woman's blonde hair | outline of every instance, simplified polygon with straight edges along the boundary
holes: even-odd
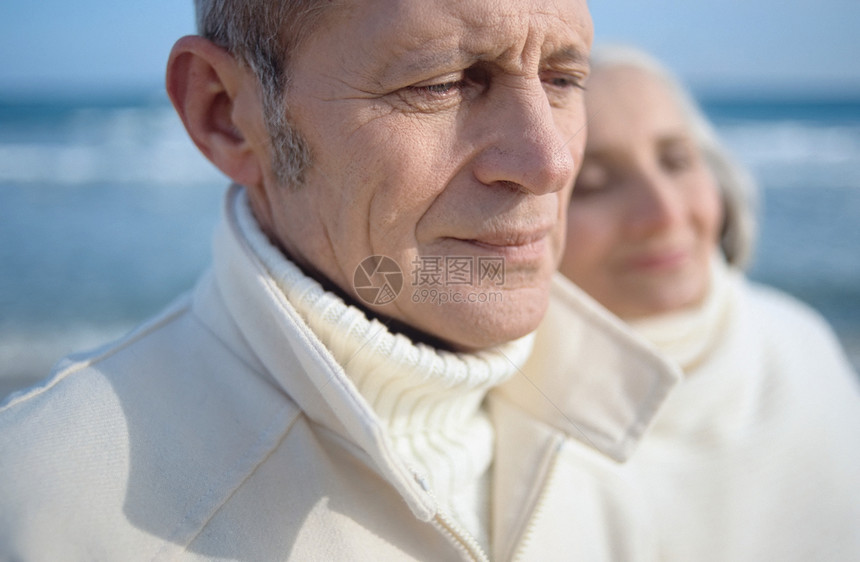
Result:
[[[591,59],[592,72],[613,67],[630,67],[644,71],[661,80],[676,99],[683,116],[687,122],[694,140],[702,152],[708,166],[717,181],[723,201],[724,215],[720,244],[722,250],[728,262],[737,267],[743,267],[749,263],[752,257],[756,234],[756,219],[757,189],[751,174],[734,159],[721,143],[713,127],[689,92],[674,74],[654,58],[640,50],[629,46],[613,45],[594,48]]]

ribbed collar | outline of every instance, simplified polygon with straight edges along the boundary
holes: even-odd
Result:
[[[337,341],[323,343],[281,288],[284,277],[302,273],[281,262],[284,258],[257,229],[246,233],[239,227],[238,212],[248,213],[243,190],[235,185],[226,196],[224,217],[216,233],[213,249],[214,297],[202,312],[218,319],[208,324],[254,369],[280,387],[298,404],[306,417],[345,437],[368,455],[383,476],[401,492],[417,517],[428,521],[439,509],[414,469],[407,465],[391,437],[402,427],[413,427],[395,415],[389,431],[374,408],[375,397],[364,398],[357,385],[364,385],[360,376],[345,373],[343,363],[353,372],[352,364],[364,365],[363,357],[336,359],[353,347]],[[510,403],[514,407],[620,461],[627,458],[664,397],[680,376],[637,338],[631,337],[628,327],[563,278],[554,277],[551,306],[536,336],[535,349],[522,369],[489,393]],[[478,381],[474,388],[494,383],[479,376],[493,362],[484,354],[453,354],[397,342],[401,336],[384,332],[377,346],[391,351],[396,360],[406,365],[427,353],[434,368],[425,372],[468,373],[448,380]],[[377,324],[372,321],[338,313],[341,305],[314,305],[344,325],[355,319],[355,327],[343,332],[367,335]],[[499,469],[521,464],[506,456],[494,468],[494,479],[503,482],[529,481],[533,474],[499,475]],[[525,353],[525,343],[519,341],[513,349],[487,352],[516,365]],[[514,497],[511,502],[495,503],[501,512],[515,510],[522,498]],[[525,443],[519,442],[515,457],[521,458]],[[496,439],[503,420],[494,418]]]
[[[487,392],[519,371],[531,351],[533,335],[496,348],[476,353],[454,353],[415,343],[405,336],[389,331],[381,321],[367,318],[361,310],[344,302],[305,274],[268,241],[252,215],[243,189],[235,185],[227,195],[224,220],[216,236],[214,266],[217,289],[238,332],[223,339],[245,343],[238,352],[284,389],[310,419],[349,439],[374,461],[375,466],[402,493],[417,517],[427,521],[442,505],[478,536],[484,533],[488,469],[494,456],[494,431],[482,404]]]
[[[705,298],[698,305],[678,311],[630,322],[631,327],[657,348],[662,353],[681,367],[685,373],[689,373],[705,360],[723,331],[728,319],[729,306],[731,299],[731,278],[738,273],[730,271],[722,256],[718,256],[711,261],[709,285]]]
[[[439,350],[424,344],[414,342],[404,335],[391,332],[378,319],[368,319],[364,312],[321,286],[275,248],[261,231],[251,212],[243,191],[235,200],[235,214],[241,234],[265,266],[268,273],[313,332],[331,353],[384,424],[395,435],[418,431],[427,431],[428,426],[456,428],[477,411],[487,391],[512,376],[525,361],[531,349],[533,337],[528,336],[494,349],[473,353],[457,353]]]

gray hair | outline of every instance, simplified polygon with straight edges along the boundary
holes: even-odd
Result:
[[[615,67],[632,67],[648,73],[661,80],[675,97],[684,118],[687,122],[694,140],[702,152],[706,162],[718,185],[723,200],[724,214],[720,245],[728,262],[737,267],[744,267],[750,262],[753,253],[756,233],[756,219],[757,189],[751,174],[736,161],[721,143],[714,129],[693,97],[681,84],[678,78],[654,58],[637,49],[627,46],[612,45],[595,48],[592,53],[591,64],[593,70]]]
[[[264,118],[271,145],[272,171],[281,184],[298,187],[303,183],[305,171],[310,164],[311,156],[308,145],[290,121],[285,96],[289,83],[289,69],[290,58],[315,28],[321,17],[331,5],[331,1],[311,0],[195,0],[198,33],[228,51],[255,74],[260,85]]]

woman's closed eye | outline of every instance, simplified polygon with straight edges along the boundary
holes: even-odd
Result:
[[[658,150],[658,155],[660,166],[669,173],[681,173],[691,168],[695,162],[697,155],[694,147],[685,141],[673,141],[661,144]]]
[[[609,170],[603,165],[586,161],[583,165],[575,181],[573,192],[573,196],[585,196],[596,193],[607,188],[609,184],[610,176]]]

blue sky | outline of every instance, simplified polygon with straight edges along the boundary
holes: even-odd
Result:
[[[860,10],[859,0],[708,0],[700,3],[689,0],[590,0],[598,41],[622,41],[643,46],[669,64],[699,90],[730,92],[766,91],[770,93],[850,93],[860,98]],[[0,92],[40,89],[71,91],[161,88],[164,63],[174,39],[194,31],[192,0],[148,0],[144,2],[126,2],[114,0],[42,1],[4,0],[0,5]]]

